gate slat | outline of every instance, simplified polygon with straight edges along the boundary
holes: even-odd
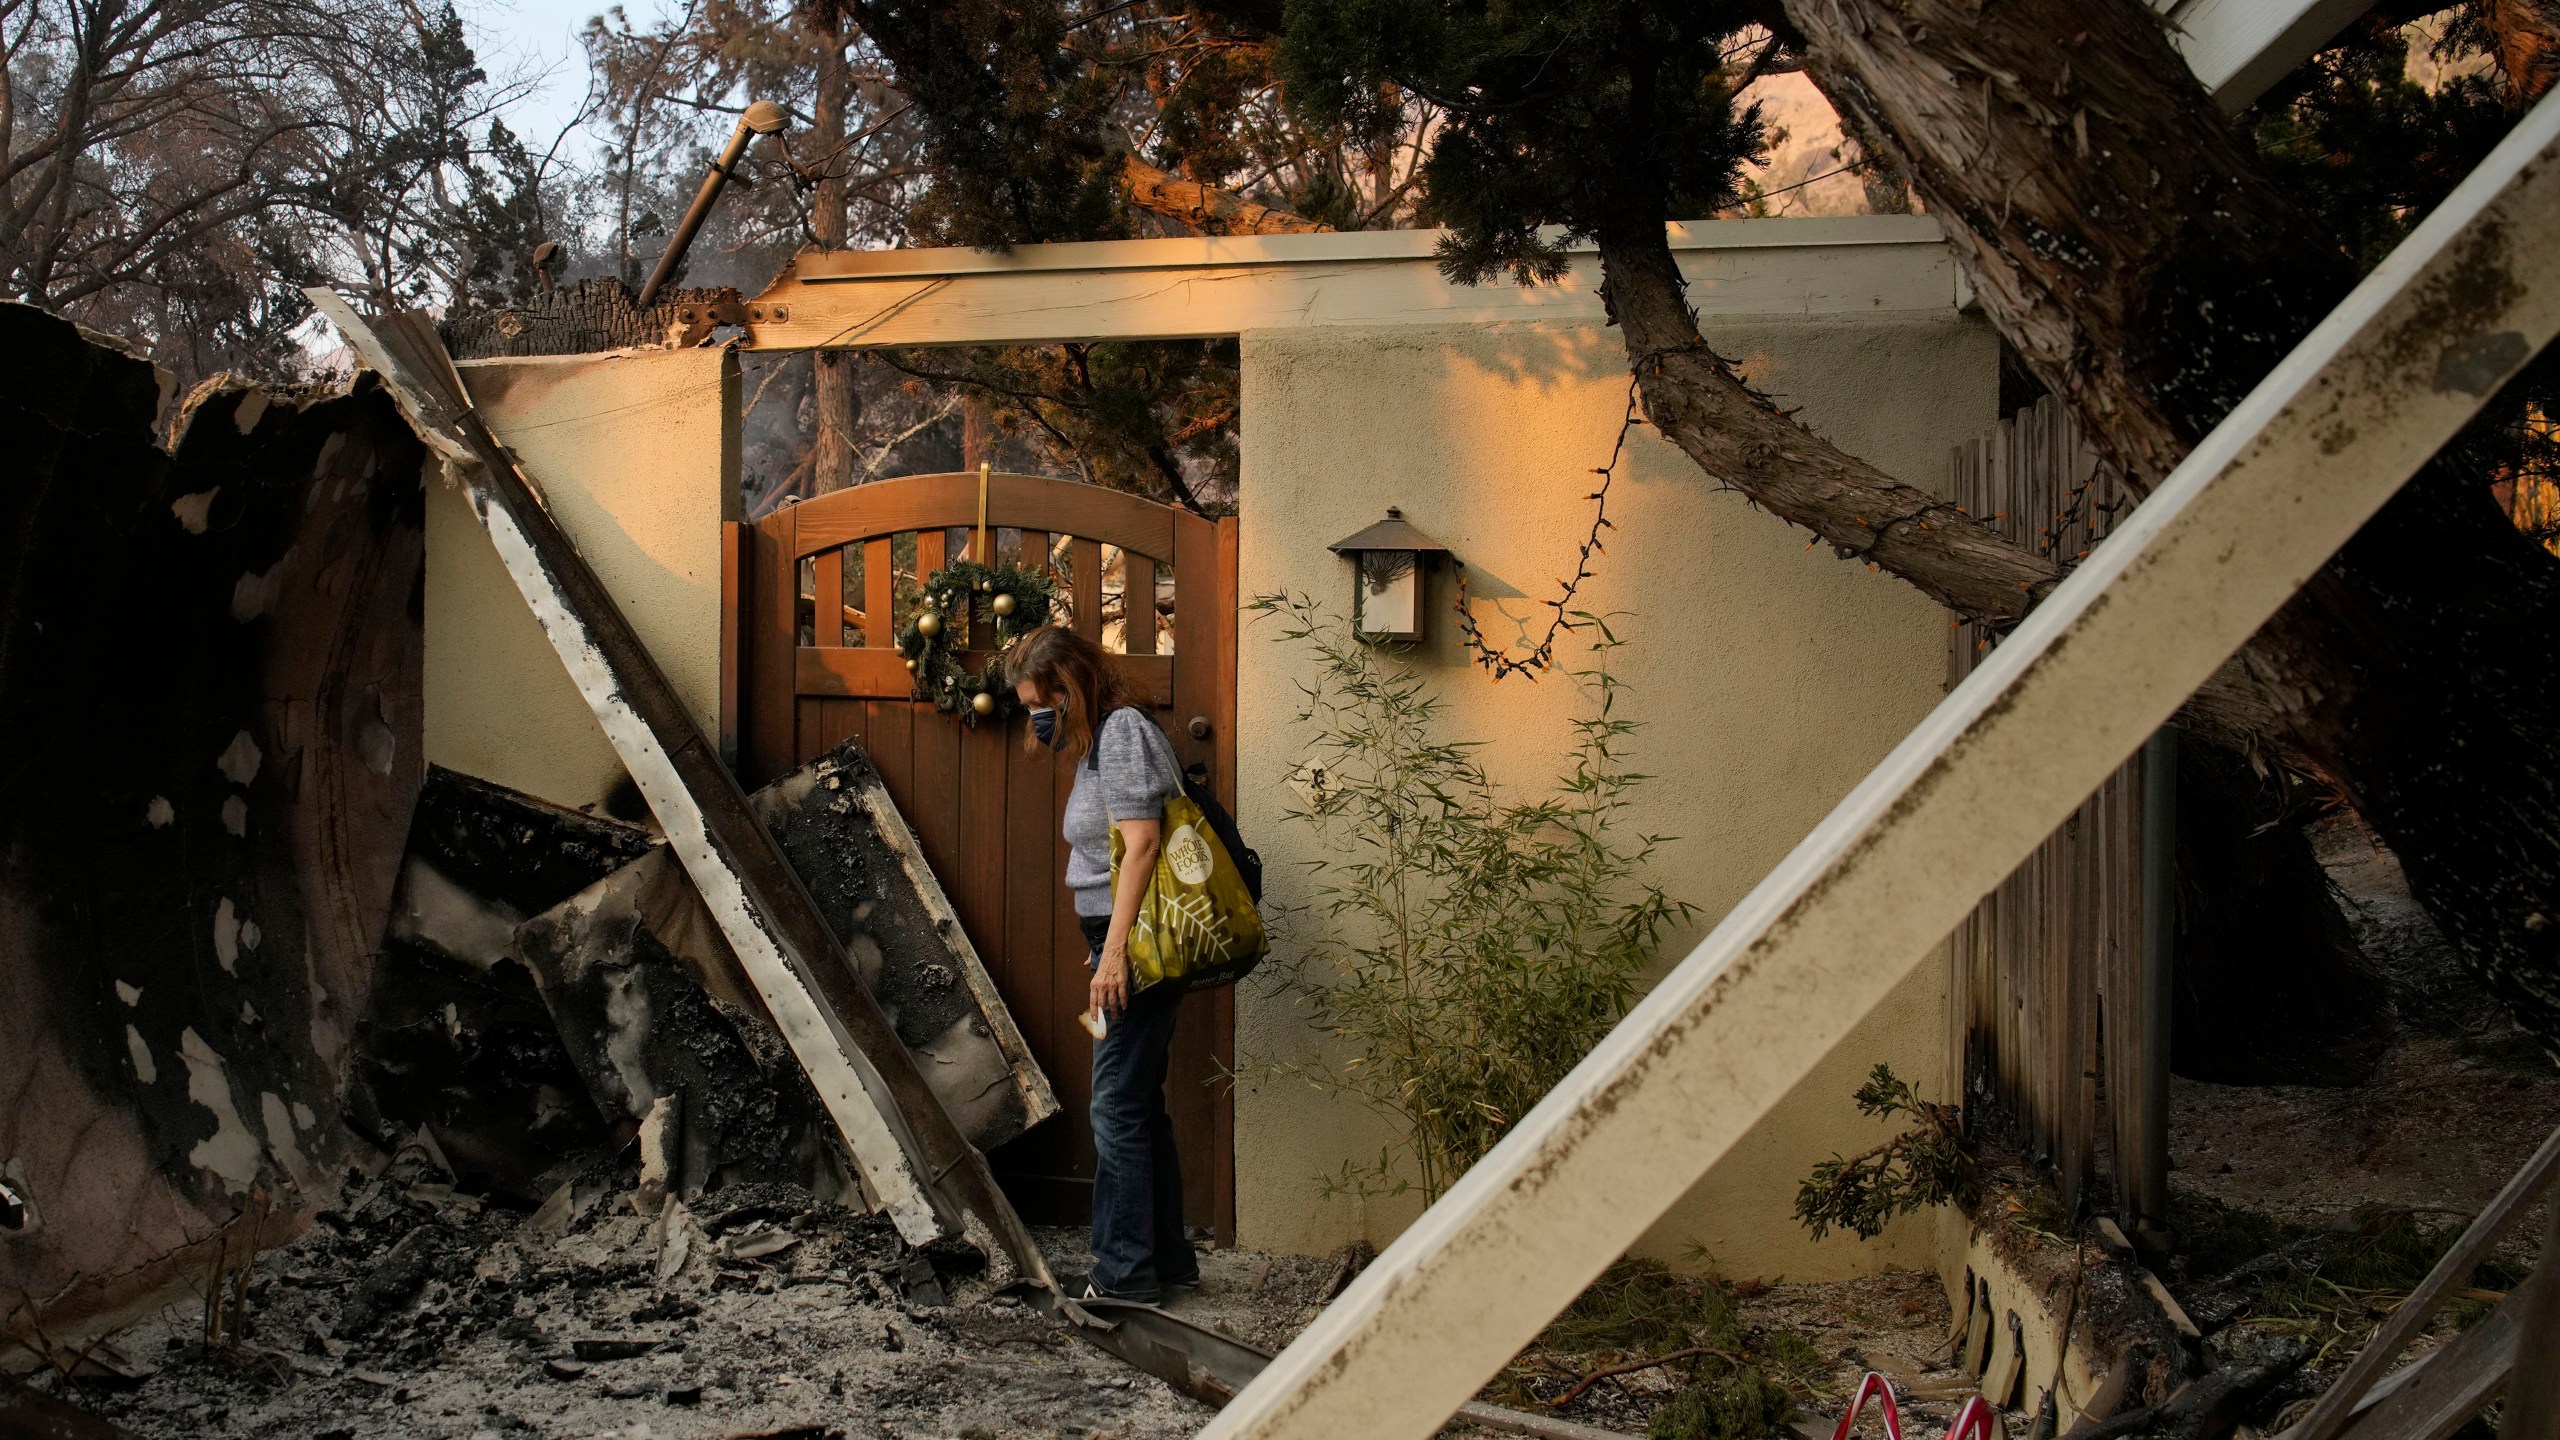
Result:
[[[748,538],[754,552],[749,572],[755,593],[751,611],[758,638],[747,646],[750,693],[745,783],[752,786],[774,778],[799,764],[794,748],[794,679],[796,664],[796,566],[789,558],[794,535],[792,512],[788,509],[756,525]]]
[[[1101,636],[1101,549],[1099,541],[1077,535],[1070,543],[1072,602],[1072,627],[1079,634],[1099,644]]]
[[[1061,818],[1051,790],[1049,764],[1023,749],[1028,724],[1007,728],[1005,744],[1004,847],[1002,862],[1007,975],[1006,990],[1027,1043],[1049,1072],[1055,1073],[1060,1034],[1055,1013],[1063,955],[1056,920],[1055,895],[1062,893],[1063,872],[1052,867]],[[1053,575],[1046,531],[1022,530],[1018,540],[1017,564]],[[1066,1159],[1060,1156],[1055,1173],[1065,1173]]]
[[[904,816],[912,817],[915,812],[913,739],[915,704],[902,700],[876,700],[866,702],[866,724],[871,757],[893,802]]]
[[[820,647],[842,648],[844,632],[844,594],[843,549],[832,548],[818,553],[814,558],[813,615],[813,644]]]
[[[940,875],[953,877],[954,883],[946,888],[956,895],[960,889],[959,816],[959,739],[955,724],[936,712],[917,707],[913,732],[912,806],[903,807],[932,868]],[[917,572],[920,581],[946,566],[948,554],[948,530],[934,529],[918,533]]]
[[[1058,1036],[1052,1014],[1060,956],[1054,916],[1054,896],[1062,891],[1063,873],[1051,868],[1060,821],[1050,787],[1050,766],[1021,748],[1020,738],[1028,724],[1007,730],[1005,893],[1007,946],[1005,992],[1027,1043],[1046,1070],[1055,1073]]]
[[[1005,874],[1008,725],[988,723],[959,730],[958,843],[961,882],[951,890],[963,924],[1000,988],[1007,987],[1014,967],[1007,931],[1007,909],[1001,882]]]
[[[867,648],[893,648],[896,642],[895,581],[892,538],[885,536],[864,542],[864,586],[865,642]]]
[[[1053,890],[1057,954],[1065,960],[1055,984],[1051,1011],[1053,1033],[1059,1038],[1059,1065],[1050,1072],[1052,1085],[1069,1114],[1087,1115],[1091,1100],[1091,1043],[1075,1017],[1086,1008],[1088,993],[1086,963],[1088,956],[1071,896],[1062,883]],[[1095,1158],[1089,1122],[1074,1125],[1068,1174],[1091,1176]],[[1061,762],[1052,767],[1054,813],[1063,818],[1073,781],[1074,767]],[[1059,826],[1053,826],[1053,872],[1064,878],[1070,850]],[[1089,572],[1081,551],[1088,541],[1078,540],[1078,578]],[[1079,610],[1079,629],[1086,614],[1098,615],[1098,607],[1091,611]]]
[[[1123,550],[1123,587],[1124,649],[1130,655],[1151,655],[1157,653],[1157,613],[1155,607],[1156,590],[1155,585],[1156,561],[1151,557]]]
[[[822,745],[830,751],[850,739],[862,738],[864,733],[864,710],[862,702],[842,699],[822,700]]]

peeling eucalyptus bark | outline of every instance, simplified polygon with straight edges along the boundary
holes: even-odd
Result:
[[[1989,8],[1954,0],[1787,0],[1787,16],[1809,42],[1809,68],[1836,103],[1898,151],[1928,209],[1942,218],[1988,312],[2038,376],[2087,420],[2093,437],[2138,486],[2156,483],[2353,284],[2349,260],[2264,180],[2147,9],[2129,0],[2021,0]],[[2332,778],[2405,863],[2415,894],[2525,1029],[2560,1056],[2560,684],[2560,563],[2522,538],[2491,501],[2487,480],[2441,457],[2415,478],[2241,653],[2267,732]],[[2482,334],[2473,315],[2511,282],[2492,236],[2407,342],[2438,350],[2437,387],[2477,391],[2523,356],[2521,336]]]

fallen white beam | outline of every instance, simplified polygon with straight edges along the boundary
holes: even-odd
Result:
[[[2367,11],[2375,0],[2153,0],[2154,6],[2170,23],[2172,40],[2224,113],[2237,114]]]
[[[1436,230],[1187,238],[1019,246],[1004,252],[959,249],[805,252],[747,307],[748,348],[760,350],[1185,338],[1326,325],[1482,324],[1522,320],[1601,322],[1597,255],[1587,244],[1572,251],[1573,276],[1556,285],[1458,285],[1439,273]],[[1953,310],[1960,302],[1959,274],[1936,222],[1925,216],[1865,216],[1703,222],[1670,226],[1670,243],[1690,284],[1688,300],[1704,315],[1780,316]]]
[[[2212,433],[2174,474],[1633,1011],[1609,1037],[1201,1432],[1205,1440],[1391,1440],[1427,1436],[1715,1163],[1932,950],[1949,929],[2278,608],[2560,327],[2560,94],[2546,99],[2452,196]]]
[[[567,601],[514,514],[481,491],[470,500],[503,563],[667,835],[669,844],[847,1143],[864,1186],[910,1244],[924,1244],[945,1231],[925,1175],[920,1174],[884,1083],[823,997],[806,963],[795,963],[757,912],[735,867],[720,853],[697,801],[678,773],[669,744],[637,714],[583,615]]]
[[[464,384],[433,332],[416,315],[390,314],[368,322],[331,290],[315,287],[305,292],[385,383],[421,437],[470,479],[470,507],[561,662],[657,818],[674,852],[847,1144],[866,1193],[911,1244],[925,1243],[950,1231],[933,1191],[933,1177],[888,1083],[828,1000],[820,964],[850,969],[838,955],[799,952],[832,945],[831,941],[792,943],[774,911],[791,897],[754,891],[773,888],[771,872],[790,873],[777,851],[765,858],[739,855],[737,819],[772,848],[724,767],[701,763],[709,747],[609,595],[471,410]],[[723,799],[734,817],[709,813]]]

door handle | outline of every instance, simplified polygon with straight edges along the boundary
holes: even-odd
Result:
[[[1206,740],[1210,738],[1213,728],[1207,716],[1195,715],[1187,723],[1187,731],[1194,740]]]

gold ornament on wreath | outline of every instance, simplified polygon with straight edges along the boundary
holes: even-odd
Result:
[[[1002,676],[1001,655],[1022,635],[1049,623],[1055,587],[1045,566],[991,565],[964,559],[951,562],[925,579],[916,611],[897,636],[896,644],[914,678],[916,698],[930,701],[938,711],[973,727],[982,723],[1004,723],[1021,708]],[[975,622],[983,619],[992,626],[996,654],[976,673],[960,661]]]

